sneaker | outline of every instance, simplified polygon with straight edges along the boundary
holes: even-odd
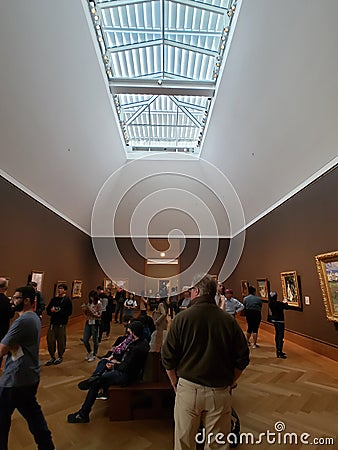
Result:
[[[88,362],[91,362],[95,360],[96,358],[96,356],[91,354],[87,359]]]
[[[46,366],[50,366],[54,364],[55,360],[55,358],[52,358],[46,362],[45,365]]]
[[[56,365],[60,364],[61,362],[62,364],[63,359],[64,358],[60,357],[56,359],[55,359],[53,364]]]
[[[252,347],[252,349],[254,349],[258,346],[254,344],[253,344]]]
[[[68,423],[88,423],[89,421],[89,416],[85,417],[80,414],[80,412],[76,412],[68,415],[67,418]]]
[[[87,361],[91,354],[89,353],[88,352],[85,358],[86,362]]]
[[[282,352],[282,353],[277,355],[277,358],[287,359],[287,355],[286,354]]]
[[[100,393],[96,396],[96,399],[103,400],[108,400],[108,395],[106,393],[102,392]]]

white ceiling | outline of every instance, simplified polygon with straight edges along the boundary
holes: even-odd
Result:
[[[219,200],[227,206],[230,191],[224,178],[230,181],[242,205],[246,224],[252,223],[288,196],[337,163],[338,159],[338,1],[330,0],[320,3],[313,0],[284,1],[243,0],[236,27],[206,134],[201,156],[204,162],[188,156],[170,161],[171,155],[128,163],[112,107],[106,78],[90,25],[90,18],[85,1],[12,0],[0,3],[0,98],[1,174],[90,235],[92,209],[99,191],[111,174],[113,180],[107,203],[109,209],[118,184],[122,201],[118,210],[118,231],[128,236],[129,221],[136,207],[130,196],[133,189],[137,192],[139,205],[153,200],[150,191],[156,192],[163,217],[148,216],[152,235],[165,235],[169,229],[175,229],[175,204],[180,212],[178,226],[184,222],[182,214],[190,196],[195,196],[196,201],[191,201],[186,235],[196,235],[197,222],[208,205],[207,188],[215,194],[210,206],[216,225],[224,222],[224,207],[216,207]],[[239,220],[231,230],[220,227],[222,235],[235,234],[241,227]],[[168,188],[175,200],[168,205]],[[143,224],[135,234],[143,234]],[[123,233],[123,219],[127,229]]]

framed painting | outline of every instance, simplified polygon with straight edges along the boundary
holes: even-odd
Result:
[[[283,297],[287,300],[288,305],[297,308],[302,308],[298,279],[296,271],[281,272],[281,280]]]
[[[80,298],[82,295],[82,287],[83,281],[81,280],[74,280],[72,284],[72,288],[71,297],[74,298]]]
[[[30,281],[37,282],[37,290],[41,292],[42,290],[43,280],[44,276],[44,272],[40,271],[33,271],[31,272]]]
[[[58,280],[55,285],[54,288],[54,297],[58,296],[58,292],[57,288],[59,284],[66,284],[68,287],[67,281],[59,280]]]
[[[244,297],[248,295],[249,293],[248,289],[249,287],[249,282],[246,280],[241,280],[241,291],[242,297]]]
[[[322,254],[315,256],[315,259],[324,303],[327,319],[331,321],[338,322],[338,251]]]
[[[268,301],[269,287],[269,282],[267,278],[261,278],[256,280],[257,282],[257,292],[261,299],[265,301]]]
[[[106,292],[107,290],[112,288],[113,283],[111,279],[109,278],[104,278],[103,283],[103,287]]]

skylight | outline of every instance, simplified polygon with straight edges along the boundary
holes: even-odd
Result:
[[[97,0],[88,2],[97,37],[124,140],[127,153],[148,151],[185,152],[199,154],[208,117],[236,6],[237,0],[147,0],[143,1],[137,0]]]

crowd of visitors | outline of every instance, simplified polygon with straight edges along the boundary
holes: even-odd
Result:
[[[89,362],[98,360],[97,366],[88,378],[79,383],[79,389],[88,391],[81,408],[67,417],[68,423],[86,423],[96,399],[108,399],[107,390],[110,385],[127,385],[141,378],[149,350],[161,354],[161,360],[176,395],[174,412],[175,424],[175,450],[194,448],[196,435],[202,421],[207,433],[229,432],[230,428],[231,412],[230,393],[242,372],[249,363],[249,350],[258,348],[258,332],[261,319],[262,299],[255,295],[255,287],[249,286],[249,294],[240,301],[233,296],[233,291],[207,274],[196,278],[191,286],[184,286],[180,296],[176,289],[163,296],[159,293],[147,297],[145,293],[137,298],[134,293],[126,291],[122,285],[117,287],[115,292],[100,285],[89,292],[88,300],[81,305],[85,320],[82,340],[87,353],[85,359]],[[68,289],[67,284],[59,283],[56,288],[56,294],[45,307],[44,299],[35,282],[17,290],[11,299],[6,296],[9,281],[0,277],[0,368],[3,356],[7,356],[0,380],[0,448],[6,448],[12,415],[15,408],[25,417],[39,448],[54,449],[51,434],[36,398],[39,381],[39,367],[38,354],[42,314],[44,310],[49,317],[47,336],[47,346],[50,358],[44,365],[49,366],[62,364],[67,342],[67,324],[73,310],[72,299],[67,295]],[[283,352],[284,330],[284,310],[289,308],[286,301],[278,301],[277,292],[269,292],[269,319],[275,327],[276,357],[285,359],[287,355]],[[99,353],[100,341],[110,339],[112,319],[116,323],[125,325],[125,333],[117,338],[109,350],[101,357]],[[245,315],[247,326],[246,337],[235,318],[238,314]],[[20,316],[9,326],[16,311]]]

